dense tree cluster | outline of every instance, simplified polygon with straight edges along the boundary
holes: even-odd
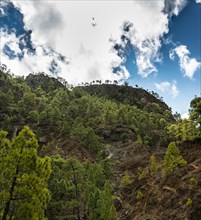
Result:
[[[74,137],[83,147],[87,147],[95,151],[100,150],[100,140],[95,131],[100,127],[111,128],[121,124],[133,129],[136,135],[140,135],[142,142],[151,146],[158,146],[165,143],[168,138],[165,128],[172,120],[171,112],[163,107],[156,103],[145,103],[143,108],[138,108],[137,106],[124,103],[118,103],[115,101],[91,95],[78,86],[71,91],[67,87],[59,85],[55,87],[55,81],[51,80],[47,83],[38,80],[37,88],[34,83],[34,90],[32,84],[29,86],[23,78],[19,77],[15,78],[7,74],[1,73],[0,83],[2,84],[0,92],[0,113],[1,119],[0,124],[0,128],[7,131],[11,134],[25,125],[29,125],[38,137],[49,135],[57,138],[60,137],[66,138],[68,136]],[[32,82],[29,76],[29,83]]]
[[[98,163],[92,163],[88,161],[82,163],[74,158],[64,159],[57,155],[52,158],[52,165],[53,173],[49,181],[49,188],[52,193],[52,198],[48,207],[47,212],[47,216],[51,219],[53,215],[55,219],[99,219],[104,220],[106,219],[111,220],[115,215],[115,208],[113,204],[113,200],[111,183],[110,179],[111,169],[108,161],[106,160],[101,161]]]
[[[201,97],[195,97],[191,102],[190,106],[191,106],[189,118],[187,119],[181,119],[177,120],[177,122],[168,126],[167,125],[167,130],[170,135],[176,140],[181,142],[189,140],[193,140],[201,137]]]

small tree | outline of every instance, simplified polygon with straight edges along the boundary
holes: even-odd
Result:
[[[143,196],[142,192],[138,191],[137,194],[136,198],[138,199],[136,200],[140,200],[138,201],[142,200]]]
[[[125,85],[126,87],[130,84],[129,83],[125,81],[124,83],[124,87]]]
[[[132,182],[128,173],[128,171],[125,172],[120,184],[120,187],[123,188],[131,184]]]
[[[194,178],[192,177],[189,181],[189,182],[192,187],[192,188],[196,188],[198,184],[198,181]]]
[[[139,145],[143,145],[141,144],[143,143],[140,135],[139,136],[138,134],[137,139],[135,143]]]
[[[157,171],[158,167],[157,166],[155,155],[156,154],[152,154],[150,158],[150,163],[149,170],[151,175],[154,175]]]
[[[112,195],[111,186],[109,182],[107,180],[104,186],[104,189],[101,191],[100,192],[99,200],[98,200],[97,204],[100,215],[100,219],[103,220],[112,220],[116,215],[116,210],[113,204],[113,199]]]
[[[188,198],[186,204],[186,206],[192,206],[192,202],[193,203],[191,198]]]
[[[168,147],[165,154],[164,161],[163,166],[164,164],[164,172],[167,174],[169,174],[177,170],[179,165],[182,166],[186,165],[187,163],[182,157],[179,150],[174,142],[171,142]]]

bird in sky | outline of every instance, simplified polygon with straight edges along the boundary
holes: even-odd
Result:
[[[92,17],[92,23],[91,23],[94,28],[97,24],[95,21],[94,17]]]

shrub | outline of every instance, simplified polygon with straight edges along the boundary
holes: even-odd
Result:
[[[137,193],[136,199],[137,197],[137,200],[140,200],[138,201],[142,200],[143,196],[143,193],[139,191]]]
[[[192,206],[192,202],[191,198],[188,198],[186,204],[186,206]]]
[[[189,181],[189,182],[192,187],[196,187],[198,183],[198,182],[195,178],[191,178]]]
[[[152,154],[150,158],[150,163],[149,170],[151,175],[154,175],[157,171],[158,167],[157,166],[156,159],[154,154]]]
[[[122,188],[123,188],[131,184],[132,182],[128,173],[128,171],[126,171],[121,181],[120,186]]]
[[[143,170],[141,173],[138,173],[138,179],[140,180],[146,177],[146,171]]]
[[[139,136],[138,134],[137,139],[135,143],[139,145],[142,145],[142,140],[140,134]]]

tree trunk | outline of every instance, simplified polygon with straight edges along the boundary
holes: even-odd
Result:
[[[77,184],[77,180],[74,167],[71,161],[71,166],[73,170],[74,181],[75,189],[76,198],[79,202],[79,197]],[[78,203],[77,212],[77,220],[80,220],[80,208]]]
[[[6,204],[3,214],[2,220],[7,220],[7,217],[9,213],[10,205],[13,195],[14,190],[16,183],[18,171],[18,167],[17,166],[16,173],[16,174],[13,179],[9,194],[9,199]]]
[[[9,192],[9,197],[8,201],[7,201],[4,209],[3,214],[2,220],[7,220],[7,217],[9,213],[10,205],[11,202],[13,197],[13,193],[16,185],[17,176],[19,172],[19,164],[21,159],[21,155],[18,159],[17,164],[17,166],[15,174],[13,178],[12,184]],[[20,152],[20,156],[21,154],[23,149],[21,147]]]

